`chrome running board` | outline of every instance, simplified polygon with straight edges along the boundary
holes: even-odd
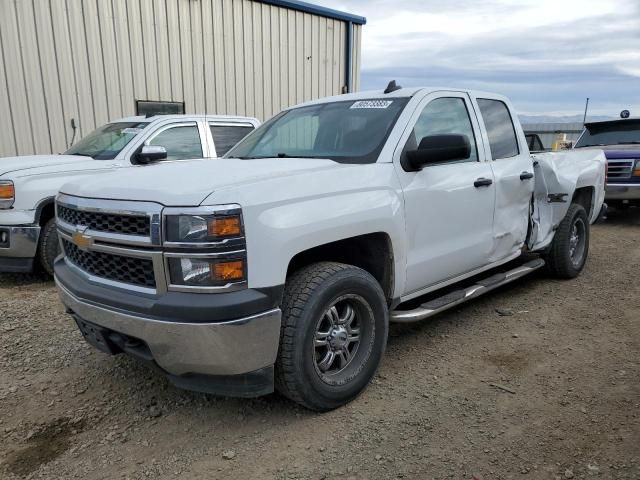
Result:
[[[546,265],[543,259],[535,259],[506,272],[497,273],[489,277],[479,281],[475,284],[465,289],[457,290],[423,304],[419,307],[411,310],[396,310],[390,313],[390,321],[397,323],[410,323],[420,321],[475,298],[526,275]]]

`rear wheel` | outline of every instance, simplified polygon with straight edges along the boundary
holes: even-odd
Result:
[[[574,278],[581,272],[584,267],[588,255],[590,226],[586,212],[582,206],[577,204],[572,204],[569,208],[564,218],[556,231],[550,250],[546,256],[547,267],[551,274],[559,278]]]
[[[347,403],[357,396],[368,384],[378,368],[386,345],[388,329],[388,312],[385,297],[379,284],[369,273],[357,267],[331,262],[321,262],[303,268],[291,276],[286,285],[282,308],[283,316],[279,354],[276,366],[276,387],[281,394],[310,409],[324,411],[336,408]]]
[[[53,276],[53,265],[55,258],[60,254],[60,249],[56,227],[55,218],[52,218],[46,222],[41,231],[38,249],[38,259],[40,265],[44,271]]]

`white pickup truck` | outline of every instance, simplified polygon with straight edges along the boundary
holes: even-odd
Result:
[[[600,150],[530,156],[524,134],[508,99],[499,95],[462,90],[390,87],[385,90],[327,98],[285,110],[261,126],[217,162],[188,161],[106,175],[96,180],[66,184],[57,198],[57,222],[64,253],[55,263],[55,276],[61,298],[89,343],[110,354],[125,352],[154,364],[178,387],[226,395],[255,396],[277,391],[306,407],[322,411],[344,405],[365,388],[379,366],[386,345],[389,322],[415,322],[492,290],[545,265],[558,278],[578,276],[587,259],[590,223],[598,217],[604,198],[605,160]]]
[[[53,273],[53,262],[59,251],[54,218],[54,198],[63,184],[73,179],[84,181],[91,176],[125,167],[130,167],[160,160],[177,160],[197,158],[210,158],[222,156],[235,144],[259,125],[257,119],[242,117],[194,115],[162,115],[149,118],[142,116],[126,118],[109,123],[99,128],[74,145],[62,155],[41,155],[0,158],[0,272],[27,272],[32,271],[35,259],[46,272]]]

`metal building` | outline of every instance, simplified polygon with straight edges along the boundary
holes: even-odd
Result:
[[[526,134],[538,134],[544,148],[551,149],[555,141],[559,138],[563,138],[570,142],[575,143],[580,136],[584,128],[584,124],[581,122],[562,123],[535,123],[523,124],[522,127]]]
[[[361,30],[367,19],[294,0],[0,0],[0,156],[66,151],[73,137],[72,118],[77,127],[76,140],[109,120],[136,114],[136,101],[146,100],[176,102],[188,113],[249,115],[265,120],[284,107],[315,98],[359,89]]]

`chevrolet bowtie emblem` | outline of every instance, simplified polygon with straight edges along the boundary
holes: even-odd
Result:
[[[92,237],[84,233],[86,229],[78,230],[72,234],[72,241],[76,246],[82,250],[86,250],[93,245],[94,241]]]

